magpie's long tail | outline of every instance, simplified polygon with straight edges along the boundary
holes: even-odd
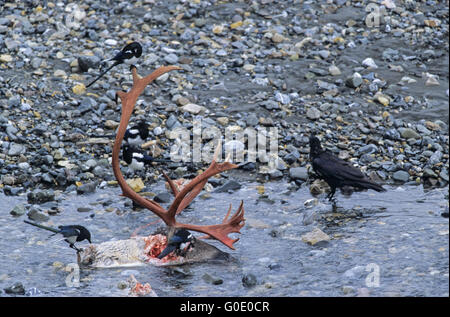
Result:
[[[153,157],[148,155],[144,155],[144,160],[145,164],[150,164],[152,162],[165,163],[169,163],[173,161],[166,159],[161,159],[153,158]]]
[[[107,134],[103,135],[97,134],[93,134],[89,135],[89,137],[94,138],[114,138],[117,136],[114,134]]]
[[[39,224],[25,220],[24,221],[25,223],[35,226],[39,228],[47,230],[55,233],[59,233],[60,231],[60,230],[53,228],[49,227]]]
[[[96,79],[86,86],[87,89],[89,87],[102,77],[110,70],[114,67],[122,63],[120,62],[122,61],[117,61],[113,64],[107,69],[96,78]]]
[[[166,256],[170,253],[174,251],[176,248],[177,247],[173,245],[169,245],[160,253],[162,254],[159,254],[157,258],[160,259],[164,258]]]

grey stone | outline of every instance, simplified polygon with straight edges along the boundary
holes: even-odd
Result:
[[[394,180],[402,182],[407,182],[409,179],[409,173],[405,171],[399,170],[394,173],[392,177],[393,177]]]
[[[21,101],[20,96],[16,96],[18,95],[14,96],[13,96],[9,98],[7,103],[8,107],[18,107],[20,105]]]
[[[77,188],[77,194],[83,194],[94,193],[96,189],[97,185],[97,183],[95,182],[90,182],[85,184],[84,184],[78,187]]]
[[[170,64],[176,64],[178,62],[178,58],[175,54],[171,53],[167,55],[164,58],[165,61]]]
[[[25,205],[21,204],[17,204],[10,212],[10,214],[14,216],[21,216],[25,214],[26,212]]]
[[[39,222],[44,222],[49,220],[50,218],[50,217],[38,209],[36,208],[32,208],[27,214],[28,218],[34,221]]]
[[[205,273],[202,277],[203,280],[208,283],[215,285],[219,285],[223,284],[223,279],[213,276],[207,273]]]
[[[306,115],[309,119],[314,120],[319,119],[321,116],[321,111],[314,107],[312,107],[307,110]]]
[[[15,143],[11,143],[8,151],[8,155],[11,156],[16,156],[25,153],[26,149],[23,145]]]
[[[215,190],[215,192],[225,192],[238,190],[241,188],[241,184],[236,181],[232,180],[229,180],[223,185]]]
[[[88,212],[92,211],[92,208],[88,207],[86,207],[80,206],[82,207],[78,207],[77,210],[77,211],[82,213],[84,212]]]
[[[170,130],[178,125],[180,125],[179,121],[178,121],[176,116],[172,114],[172,115],[168,116],[170,117],[166,120],[166,127]]]
[[[246,273],[242,278],[242,282],[244,287],[249,288],[253,287],[257,285],[257,279],[255,275],[251,273]]]
[[[346,85],[351,88],[356,88],[360,86],[363,82],[361,75],[359,73],[355,72],[354,74],[346,79]]]
[[[23,295],[25,294],[25,289],[22,283],[18,282],[13,285],[4,289],[4,290],[6,294]]]
[[[294,167],[289,169],[289,176],[293,179],[295,180],[298,179],[305,181],[308,179],[308,173],[306,168],[304,167]]]
[[[39,204],[54,200],[55,199],[55,195],[53,190],[50,189],[42,190],[37,189],[27,194],[28,202],[28,203],[33,204]]]
[[[170,203],[172,199],[172,195],[167,192],[163,192],[156,195],[153,200],[156,202],[161,203]]]
[[[247,125],[252,126],[256,126],[259,122],[259,120],[257,116],[255,115],[257,114],[252,113],[248,115],[245,119],[245,120],[247,124]]]
[[[413,138],[414,139],[419,139],[420,137],[420,136],[414,129],[410,128],[399,128],[398,130],[402,138],[409,139]]]

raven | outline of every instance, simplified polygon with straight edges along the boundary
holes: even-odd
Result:
[[[372,189],[379,192],[386,191],[382,186],[372,181],[357,168],[353,166],[348,162],[341,159],[326,150],[322,149],[319,139],[313,135],[310,138],[310,159],[313,169],[319,176],[321,178],[327,182],[331,189],[331,190],[327,197],[331,202],[338,187],[350,186],[361,189]]]

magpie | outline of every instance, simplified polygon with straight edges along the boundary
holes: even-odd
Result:
[[[138,58],[142,55],[142,46],[137,42],[132,42],[124,47],[123,49],[112,58],[108,61],[114,61],[114,63],[107,69],[96,78],[96,79],[86,86],[87,89],[89,87],[102,77],[110,70],[114,67],[125,62],[127,63],[134,64]]]
[[[49,227],[39,224],[25,220],[24,221],[25,223],[30,224],[39,228],[47,230],[53,232],[52,236],[57,234],[61,234],[65,238],[64,240],[68,243],[70,247],[74,249],[78,252],[82,251],[74,246],[75,242],[80,242],[84,240],[91,242],[91,235],[89,231],[84,227],[80,225],[74,225],[58,226],[59,230],[54,228]]]
[[[184,229],[180,229],[170,238],[166,247],[158,256],[157,259],[162,259],[174,251],[178,253],[186,252],[189,248],[193,247],[194,242],[195,238],[190,232]]]
[[[145,121],[141,121],[135,126],[133,126],[127,129],[124,135],[124,141],[133,146],[140,146],[144,143],[148,136],[149,135],[148,124],[145,123]]]
[[[124,144],[122,151],[123,159],[133,171],[138,170],[143,170],[144,166],[153,163],[151,162],[168,163],[169,160],[153,158],[152,156],[143,153],[142,151],[135,147],[127,144]]]
[[[350,186],[361,189],[372,189],[381,192],[387,191],[382,186],[372,181],[357,168],[353,166],[348,162],[341,159],[327,150],[322,149],[319,139],[313,135],[309,138],[310,144],[310,159],[314,171],[321,178],[327,182],[331,189],[330,193],[327,196],[328,200],[333,202],[333,197],[336,191],[336,188],[341,188],[346,186]]]

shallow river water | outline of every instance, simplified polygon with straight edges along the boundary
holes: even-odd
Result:
[[[264,183],[264,195],[259,183],[242,183],[242,188],[234,193],[213,193],[199,197],[179,217],[181,221],[202,224],[219,223],[232,202],[234,211],[244,199],[246,223],[234,252],[216,241],[211,243],[232,255],[236,261],[221,263],[200,263],[170,268],[147,266],[121,268],[81,270],[79,287],[71,285],[73,275],[69,268],[77,262],[75,252],[62,241],[50,240],[45,232],[22,222],[28,216],[14,217],[8,213],[18,203],[26,203],[26,197],[1,196],[0,217],[0,289],[21,281],[27,291],[38,290],[35,296],[126,296],[128,291],[119,289],[118,284],[133,274],[141,283],[149,283],[159,296],[401,296],[449,296],[449,220],[440,215],[447,207],[448,187],[426,191],[420,186],[406,187],[387,186],[386,194],[371,191],[355,193],[349,198],[337,193],[338,207],[333,213],[332,206],[322,197],[317,201],[304,202],[313,199],[306,186],[292,191],[286,182]],[[129,200],[119,196],[119,188],[107,187],[89,195],[60,195],[58,204],[62,214],[50,217],[50,224],[55,225],[76,223],[87,226],[92,234],[93,243],[128,238],[135,229],[157,218],[147,210],[133,211],[123,204]],[[332,239],[312,246],[304,242],[301,237],[318,227]],[[250,288],[243,285],[242,278],[251,274],[256,277],[256,285]],[[160,222],[139,233],[148,234],[163,224]],[[163,182],[159,182],[152,189],[155,193],[164,191]],[[79,206],[91,206],[89,212],[77,212]],[[218,285],[211,284],[211,279],[224,281]]]

